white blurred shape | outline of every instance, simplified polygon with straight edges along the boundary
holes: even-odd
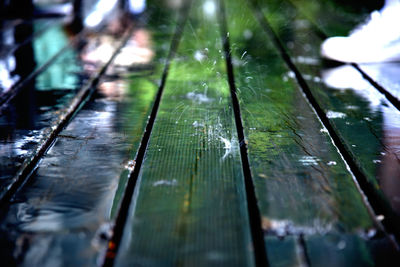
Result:
[[[96,5],[93,11],[86,18],[84,22],[86,26],[91,27],[95,27],[99,25],[103,20],[106,16],[106,15],[110,13],[116,5],[118,1],[119,0],[100,0]]]
[[[361,96],[365,99],[369,101],[370,107],[374,109],[380,106],[383,96],[376,89],[372,87],[368,81],[364,79],[360,73],[351,65],[343,65],[335,68],[322,71],[321,75],[324,83],[331,88],[344,90],[345,89],[350,89],[354,90],[357,94]]]
[[[379,11],[372,12],[368,20],[354,29],[347,37],[338,36],[329,38],[322,43],[321,50],[321,55],[326,58],[344,62],[367,63],[396,61],[400,60],[400,1],[392,1]]]
[[[206,1],[203,5],[203,10],[205,14],[209,16],[213,16],[215,14],[216,8],[215,3],[212,1]]]
[[[138,14],[143,13],[146,7],[146,0],[129,0],[129,9],[132,14]]]

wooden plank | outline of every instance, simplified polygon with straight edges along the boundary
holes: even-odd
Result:
[[[317,1],[313,0],[309,1],[299,0],[287,0],[296,7],[296,9],[306,16],[307,20],[313,23],[313,26],[319,29],[322,34],[329,36],[347,36],[350,31],[358,24],[366,20],[372,10],[377,10],[381,8],[384,2],[385,1],[369,1],[359,2],[333,1],[329,0],[325,1]]]
[[[381,8],[380,4],[362,3],[354,4],[342,3],[338,4],[332,1],[314,1],[288,0],[299,9],[304,16],[312,25],[313,30],[319,32],[318,36],[323,39],[333,36],[347,36],[351,31],[367,21],[372,10],[377,10]],[[366,83],[362,79],[367,79],[380,92],[387,97],[390,102],[400,110],[400,96],[399,92],[400,82],[398,78],[398,64],[388,62],[388,63],[361,64],[353,65],[360,73],[365,74],[363,78],[353,70],[348,71],[354,75],[348,75],[347,80],[354,80],[351,85],[360,87],[362,83]],[[339,75],[345,72],[344,68],[334,69],[335,73],[336,79],[344,79]]]
[[[352,102],[348,100],[353,97],[337,97],[338,93],[331,95],[331,101],[323,102],[324,96],[330,91],[322,85],[322,78],[318,77],[319,68],[315,61],[309,59],[318,58],[317,53],[310,57],[311,52],[319,51],[319,42],[316,41],[318,35],[305,26],[310,25],[302,22],[303,27],[291,28],[286,24],[280,23],[272,24],[274,31],[278,34],[281,44],[290,44],[291,63],[296,62],[296,66],[300,69],[303,78],[298,80],[301,84],[305,93],[309,90],[314,94],[308,96],[315,109],[319,109],[318,114],[326,126],[330,128],[329,132],[334,135],[335,144],[339,144],[339,148],[350,165],[351,168],[356,174],[357,181],[361,181],[361,185],[367,192],[367,196],[374,207],[379,212],[384,212],[386,221],[390,222],[393,230],[396,224],[392,216],[380,195],[381,193],[373,188],[373,184],[369,183],[359,168],[359,161],[369,162],[364,158],[376,156],[376,149],[374,155],[371,153],[361,153],[356,157],[347,151],[352,153],[356,150],[360,149],[366,151],[374,150],[373,142],[379,143],[379,136],[375,134],[372,138],[373,129],[370,125],[365,126],[365,132],[352,128],[346,125],[354,125],[353,122],[358,126],[363,125],[363,121],[369,120],[369,117],[365,118],[363,112],[358,113],[358,109],[365,111],[365,105],[360,100]],[[287,20],[292,21],[294,26],[304,20],[304,18],[297,17],[295,9],[280,2],[275,2],[275,6],[280,8],[274,8],[274,2],[270,2],[265,12],[267,18],[282,15],[288,15]],[[381,259],[385,263],[396,260],[392,245],[391,253],[391,257],[380,257],[381,249],[371,246],[372,251],[371,256],[376,264],[382,264]],[[327,103],[345,106],[353,106],[349,102],[356,106],[356,111],[343,110],[329,109],[333,106],[324,105]],[[346,143],[344,148],[342,136],[349,137],[359,145],[353,143]],[[287,78],[299,76],[299,73],[294,74],[289,72]],[[362,145],[366,138],[360,138],[360,135],[367,136],[368,144]],[[346,112],[345,116],[335,116],[341,112]],[[347,121],[348,117],[353,117],[355,120]],[[297,71],[295,66],[291,65],[292,70]],[[288,31],[292,31],[291,35],[285,35]],[[353,149],[346,150],[349,146]],[[306,51],[308,53],[299,53]],[[343,139],[348,142],[349,139]],[[360,160],[355,163],[354,160]],[[378,162],[370,160],[374,163]]]
[[[315,266],[397,266],[399,262],[398,257],[393,250],[392,244],[381,238],[373,238],[366,242],[365,243],[365,238],[361,238],[355,234],[343,235],[339,236],[330,234],[323,236],[306,236],[305,240],[310,260],[310,265]],[[353,252],[357,250],[357,254]]]
[[[56,135],[61,129],[91,91],[93,86],[96,82],[99,74],[104,68],[111,55],[102,56],[100,62],[90,62],[90,68],[87,68],[87,64],[84,66],[86,73],[80,77],[76,77],[75,72],[71,75],[61,75],[65,71],[79,72],[83,71],[75,63],[77,55],[74,52],[80,45],[77,39],[73,47],[64,46],[62,53],[60,52],[53,56],[51,62],[47,62],[47,66],[42,68],[38,77],[31,73],[29,79],[25,79],[20,85],[17,94],[18,96],[11,105],[6,106],[8,110],[3,112],[2,116],[5,120],[3,126],[6,130],[6,135],[4,138],[4,142],[9,149],[2,151],[5,158],[4,171],[6,176],[3,180],[4,184],[0,192],[0,199],[4,200],[10,197],[25,180],[37,163],[40,158],[46,151],[53,142]],[[67,96],[60,105],[56,105],[53,110],[42,118],[39,115],[37,122],[35,115],[43,113],[40,109],[40,104],[36,102],[35,96],[41,94],[46,87],[57,88],[69,88],[73,91],[64,90]],[[89,45],[80,48],[81,52],[80,56],[86,55],[86,60],[94,60],[93,56],[102,42],[98,42],[99,35],[93,35],[87,40]],[[79,82],[85,75],[88,79],[82,85]],[[25,146],[30,149],[22,149],[18,146]],[[118,39],[114,44],[120,43]],[[51,77],[51,82],[46,78]],[[77,37],[78,38],[83,37],[83,34]],[[99,55],[97,55],[97,61],[99,61]],[[116,46],[110,49],[117,49]],[[82,87],[78,92],[77,88]],[[43,101],[41,98],[36,101]],[[44,122],[40,121],[44,118]]]
[[[396,131],[384,132],[388,128],[396,129],[396,124],[389,120],[396,117],[399,111],[385,99],[369,84],[365,81],[361,86],[355,86],[353,82],[362,80],[355,70],[347,72],[351,78],[345,79],[336,79],[334,84],[324,74],[328,70],[324,70],[321,76],[321,66],[318,60],[311,64],[305,64],[299,61],[299,56],[303,59],[319,59],[319,46],[322,41],[310,23],[305,23],[308,27],[299,28],[291,41],[292,49],[288,50],[305,78],[318,103],[324,112],[337,133],[344,150],[342,153],[348,153],[348,162],[355,162],[352,168],[361,184],[375,210],[386,217],[383,222],[390,231],[398,236],[400,232],[398,225],[399,217],[393,189],[397,188],[391,174],[388,174],[388,169],[398,168],[397,155],[396,145],[385,140],[385,136],[392,136],[391,140],[395,140]],[[292,9],[290,21],[304,20],[304,16],[296,12],[292,5],[279,5],[283,10]],[[281,35],[282,43],[287,43],[288,39]],[[337,85],[341,81],[350,81],[346,87],[346,83]],[[282,25],[282,32],[286,27]],[[386,185],[391,182],[391,186]]]
[[[199,266],[209,265],[250,266],[254,264],[241,165],[236,133],[225,69],[218,25],[216,5],[216,1],[197,1],[193,5],[175,60],[171,64],[165,90],[142,167],[116,262],[116,266],[147,265],[160,265]]]
[[[261,213],[263,217],[263,225],[269,262],[273,266],[279,266],[291,262],[295,265],[314,264],[314,254],[308,252],[308,239],[324,239],[327,234],[355,242],[359,246],[348,246],[338,251],[321,243],[320,251],[325,251],[324,255],[331,253],[335,256],[351,254],[363,264],[370,264],[373,251],[368,250],[368,241],[364,240],[364,234],[376,227],[347,168],[325,129],[305,99],[298,85],[288,77],[289,70],[280,56],[278,50],[271,44],[270,37],[266,36],[251,12],[244,1],[227,1],[229,33],[231,39],[233,60],[236,77],[236,84],[240,97],[251,169],[254,178]],[[285,237],[294,237],[293,241],[287,243],[287,249],[293,251],[285,257],[277,257],[271,248],[280,242],[270,236]],[[280,9],[281,1],[276,5],[279,12],[268,5],[269,10],[273,10],[274,25],[287,24],[286,13]]]
[[[46,71],[42,72],[39,76],[27,83],[16,98],[11,101],[3,111],[0,118],[1,136],[0,168],[1,178],[0,187],[1,195],[4,195],[13,178],[25,160],[31,157],[35,154],[35,148],[39,146],[42,140],[43,134],[52,126],[56,123],[60,110],[66,108],[77,91],[75,90],[81,86],[81,79],[78,74],[83,73],[83,71],[78,63],[79,61],[75,48],[71,48],[56,60]],[[51,81],[47,77],[52,77]]]
[[[303,266],[307,266],[307,264],[302,246],[299,242],[299,238],[294,236],[286,236],[282,238],[270,235],[265,236],[266,249],[268,257],[269,262],[269,266],[274,267]]]
[[[33,134],[29,132],[35,124],[34,117],[25,116],[28,114],[33,116],[36,112],[40,113],[40,110],[36,111],[35,102],[31,101],[35,93],[36,79],[35,74],[29,79],[24,81],[23,85],[21,85],[21,95],[19,99],[15,100],[15,106],[8,106],[11,120],[7,120],[6,114],[2,114],[6,117],[5,128],[12,130],[16,128],[12,117],[19,112],[13,112],[16,106],[21,109],[20,113],[26,113],[21,116],[22,122],[20,126],[22,129],[22,139],[28,136],[28,140],[33,139],[38,143],[26,152],[30,152],[20,158],[20,164],[17,163],[18,169],[12,178],[7,182],[7,186],[1,189],[0,199],[4,200],[12,195],[18,187],[27,177],[40,159],[53,142],[56,136],[63,128],[86,98],[93,92],[93,88],[98,81],[99,77],[103,74],[112,58],[114,51],[118,50],[118,45],[122,45],[121,40],[116,40],[107,44],[111,53],[108,55],[100,55],[99,52],[100,45],[104,45],[100,38],[107,39],[103,34],[95,34],[90,36],[86,36],[89,45],[81,48],[81,55],[87,63],[84,67],[87,72],[83,76],[88,79],[82,84],[78,84],[83,88],[76,88],[73,84],[66,85],[65,82],[73,83],[75,79],[69,79],[72,75],[63,76],[59,77],[59,72],[68,71],[67,65],[63,58],[53,66],[49,63],[50,67],[47,72],[40,71],[43,75],[55,79],[53,86],[60,86],[74,87],[73,93],[74,97],[66,104],[59,106],[55,106],[57,112],[44,126],[38,127],[40,131]],[[66,46],[64,50],[66,56],[70,58],[71,49]],[[76,70],[73,58],[71,68]],[[74,43],[79,47],[79,42]],[[52,57],[56,61],[58,57]],[[56,77],[61,78],[58,82]],[[54,85],[60,82],[60,85]],[[23,121],[28,119],[28,122]],[[15,169],[15,166],[10,167]],[[6,150],[6,157],[8,155]]]
[[[80,48],[80,55],[84,63],[84,67],[87,72],[81,77],[86,79],[79,91],[75,91],[75,96],[63,109],[59,110],[53,120],[50,121],[51,125],[40,130],[40,132],[36,133],[39,138],[36,146],[29,150],[27,155],[22,158],[22,164],[18,164],[18,170],[14,175],[7,183],[6,187],[2,188],[0,199],[5,201],[10,198],[30,174],[38,162],[52,144],[58,134],[66,125],[85,100],[93,93],[94,88],[114,57],[115,53],[129,36],[126,35],[130,28],[119,28],[119,29],[103,27],[103,32],[92,33],[84,31],[79,35],[70,43]],[[53,79],[58,78],[60,71],[68,70],[62,67],[52,66],[53,61],[51,60],[46,67],[51,74],[46,73],[45,77],[50,77]],[[26,80],[21,87],[21,91],[27,91],[26,94],[31,94],[33,89],[32,84],[35,80],[36,74],[32,74],[30,79]],[[62,50],[51,59],[56,60],[60,54],[68,53],[70,47],[66,46]],[[39,82],[45,80],[46,82],[45,86],[54,86],[45,79],[39,79]],[[85,37],[86,45],[82,47],[81,41]],[[127,60],[115,59],[127,64]],[[32,90],[23,90],[25,86]],[[25,101],[31,99],[22,97]],[[44,66],[40,72],[41,74],[44,70]],[[118,39],[114,35],[119,35]],[[24,104],[20,104],[24,109]]]
[[[65,266],[98,266],[107,247],[107,242],[120,198],[120,194],[124,191],[126,179],[134,165],[132,160],[135,157],[158,86],[158,80],[161,76],[172,33],[176,13],[172,10],[164,10],[160,7],[149,7],[146,13],[149,17],[148,26],[135,28],[126,45],[116,57],[98,88],[98,94],[79,111],[71,122],[59,135],[55,144],[42,160],[37,170],[25,185],[8,204],[8,211],[0,226],[2,247],[7,248],[1,252],[2,259],[11,265],[15,263],[42,266],[58,264]],[[115,46],[115,39],[103,34],[99,41],[102,45]]]

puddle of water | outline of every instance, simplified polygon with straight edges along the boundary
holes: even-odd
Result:
[[[38,69],[46,63],[50,59],[63,47],[68,43],[68,38],[64,29],[60,21],[49,21],[18,24],[6,31],[2,32],[2,36],[1,41],[8,43],[9,49],[5,52],[0,54],[0,97],[4,97],[4,94],[10,90],[17,82],[21,81],[34,71]],[[55,25],[47,26],[51,23]],[[52,41],[48,42],[49,37]],[[61,76],[62,74],[57,75]]]
[[[87,103],[68,126],[62,131],[54,145],[48,152],[27,184],[14,196],[9,205],[8,210],[0,225],[1,244],[7,247],[7,251],[0,253],[6,260],[19,262],[24,266],[33,262],[41,265],[95,265],[100,252],[106,247],[107,230],[100,230],[112,221],[119,206],[119,201],[124,192],[126,179],[135,166],[133,159],[137,151],[157,88],[153,80],[160,77],[162,68],[158,68],[154,75],[149,75],[154,69],[148,69],[144,72],[126,67],[120,57],[110,68],[106,75],[107,79],[98,85],[98,92],[93,100]],[[106,35],[99,38],[93,38],[81,53],[84,63],[82,68],[91,73],[96,73],[104,57],[97,48],[96,43],[107,42],[114,49],[112,35]],[[120,53],[130,57],[133,50],[152,36],[152,32],[143,27],[135,32],[125,48]],[[141,66],[160,61],[164,58],[167,51],[157,55],[156,58],[148,57],[144,63],[141,56],[137,65]],[[168,36],[158,36],[156,47],[169,42]],[[55,86],[44,78],[39,84],[51,87]],[[153,50],[152,43],[148,42],[143,54]],[[72,80],[64,79],[67,89]],[[52,107],[40,107],[40,110],[52,109]],[[120,73],[126,74],[123,79],[119,78]],[[55,94],[60,91],[56,87]]]
[[[58,244],[48,248],[48,253],[53,253],[57,250],[63,251],[63,247],[70,237],[76,235],[82,235],[78,242],[87,244],[85,250],[87,254],[84,261],[93,261],[93,253],[97,253],[97,248],[91,244],[98,227],[110,220],[112,205],[118,185],[118,179],[123,168],[123,163],[137,147],[147,116],[143,116],[143,111],[148,109],[150,103],[137,98],[129,92],[129,85],[125,83],[125,94],[122,100],[100,96],[87,104],[83,108],[65,130],[62,131],[58,140],[41,162],[40,166],[30,179],[29,183],[20,190],[11,201],[7,215],[2,222],[1,226],[19,237],[28,233],[33,236],[32,240],[25,241],[24,248],[19,247],[12,234],[7,236],[15,250],[23,249],[22,255],[26,261],[43,239],[39,236],[45,235],[44,239],[49,238]],[[71,255],[64,251],[59,260],[65,263]],[[59,235],[64,232],[71,232],[70,236]],[[137,132],[140,136],[132,136],[131,132]],[[132,138],[136,139],[136,145],[131,144]]]

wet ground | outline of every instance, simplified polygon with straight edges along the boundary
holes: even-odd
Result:
[[[80,16],[45,11],[52,6],[42,5],[29,15],[16,12],[14,7],[4,7],[0,24],[0,236],[2,263],[6,266],[347,266],[399,266],[400,216],[399,148],[400,132],[400,92],[399,63],[343,64],[322,59],[319,46],[328,36],[345,35],[380,5],[368,2],[363,5],[341,1],[308,1],[204,0],[182,1],[164,0],[126,3],[124,8],[115,1],[83,1]]]

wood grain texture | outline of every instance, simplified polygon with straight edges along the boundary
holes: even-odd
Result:
[[[242,172],[235,127],[227,81],[219,30],[215,11],[202,9],[206,1],[196,1],[192,7],[178,51],[170,69],[164,93],[136,190],[119,252],[116,261],[116,266],[143,265],[152,266],[161,264],[165,265],[192,266],[253,266],[253,258]],[[216,1],[206,2],[216,6]]]
[[[267,3],[259,3],[260,8],[274,33],[293,64],[290,68],[295,67],[298,72],[289,71],[284,75],[284,79],[299,81],[297,75],[300,74],[304,83],[300,86],[307,86],[316,101],[313,105],[316,104],[332,127],[333,133],[339,136],[339,140],[351,154],[356,166],[361,166],[363,172],[367,174],[370,182],[375,184],[375,166],[380,162],[375,158],[379,155],[382,139],[379,134],[382,124],[381,113],[371,110],[366,99],[360,98],[348,91],[328,88],[325,83],[324,77],[320,76],[320,71],[323,71],[319,54],[319,46],[322,41],[318,32],[298,11],[294,6],[282,1],[271,1]],[[357,250],[363,257],[365,264],[380,264],[388,259],[378,248],[372,248],[368,243],[374,243],[373,238]],[[383,194],[374,188],[376,194],[367,195],[371,201],[375,199],[377,194]],[[370,247],[370,256],[364,253],[365,247]],[[348,241],[349,244],[361,244],[356,241]],[[341,197],[352,195],[340,193]],[[392,247],[392,251],[390,263],[394,256]],[[344,264],[333,261],[334,265]],[[368,185],[370,189],[376,185]],[[361,237],[352,237],[356,240]],[[370,171],[364,172],[369,167]],[[342,218],[350,218],[348,215]],[[339,259],[336,255],[334,258]],[[350,261],[345,264],[350,264]]]
[[[268,256],[271,265],[281,265],[279,261],[274,262],[270,247],[280,241],[266,237],[271,236],[281,237],[294,236],[293,255],[292,261],[298,264],[312,264],[313,260],[307,248],[309,238],[322,238],[328,234],[354,241],[357,245],[348,247],[338,254],[349,253],[363,264],[371,264],[372,260],[368,253],[364,253],[368,246],[367,242],[363,241],[363,236],[375,226],[351,176],[322,124],[310,107],[297,84],[292,82],[289,71],[276,48],[271,43],[270,36],[265,35],[249,9],[239,8],[248,5],[240,1],[230,1],[227,3],[229,32],[231,38],[233,59],[235,66],[236,84],[238,88],[249,151],[250,164],[254,178],[265,231]],[[278,2],[276,10],[266,3],[266,10],[272,10],[273,23],[281,22],[285,25],[290,24],[291,20],[286,20],[284,11],[277,13],[280,7]],[[321,243],[321,250],[336,252],[336,248],[325,246]],[[303,250],[303,257],[296,256],[296,251]],[[340,263],[333,261],[336,266]]]
[[[76,115],[59,134],[54,144],[42,159],[38,167],[29,180],[5,206],[4,215],[1,221],[1,246],[7,248],[0,253],[7,265],[25,265],[98,266],[108,245],[107,240],[115,214],[130,171],[134,166],[134,159],[147,121],[165,62],[175,19],[175,12],[159,17],[160,13],[158,9],[148,9],[148,26],[137,26],[125,36],[128,40],[122,49],[118,49],[124,40],[103,32],[91,36],[80,55],[86,59],[83,64],[70,56],[65,57],[60,66],[51,66],[42,76],[54,78],[53,82],[39,76],[36,89],[42,92],[51,91],[69,91],[58,89],[71,87],[71,73],[66,79],[56,80],[59,70],[69,70],[73,63],[80,63],[79,67],[88,71],[90,79],[71,88],[72,98],[81,86],[86,86],[95,77],[100,79],[92,99],[83,103]],[[94,58],[100,47],[109,46],[112,52],[109,56],[115,56],[105,73],[101,72],[105,62],[111,58],[97,53],[98,58]],[[59,117],[59,112],[46,115],[54,127]],[[58,104],[65,108],[69,102]]]

